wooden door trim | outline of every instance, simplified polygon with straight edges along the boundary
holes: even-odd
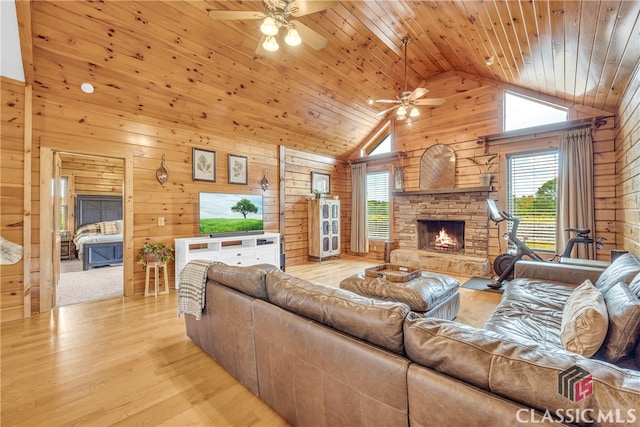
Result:
[[[50,311],[52,307],[51,303],[44,304],[45,300],[51,296],[52,250],[51,233],[44,233],[51,228],[52,202],[50,193],[50,184],[44,186],[46,182],[50,183],[52,178],[52,166],[46,167],[47,157],[49,166],[51,164],[54,151],[77,155],[84,155],[104,157],[124,160],[123,211],[124,228],[123,233],[123,257],[124,265],[123,280],[124,296],[130,296],[134,295],[134,265],[133,242],[133,157],[133,153],[123,153],[115,155],[107,147],[97,146],[90,146],[85,150],[78,150],[76,146],[72,146],[67,142],[61,141],[46,137],[40,137],[40,165],[41,169],[40,180],[40,312]],[[43,191],[46,186],[47,191]]]

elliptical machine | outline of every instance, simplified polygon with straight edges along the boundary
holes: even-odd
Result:
[[[500,276],[486,286],[494,289],[498,289],[502,286],[503,280],[512,279],[516,262],[526,256],[532,260],[537,261],[545,261],[522,241],[517,236],[517,232],[520,220],[507,212],[501,211],[498,208],[495,201],[491,199],[487,199],[488,210],[490,219],[497,224],[503,221],[511,221],[513,224],[508,236],[508,240],[515,244],[516,248],[516,254],[505,253],[500,255],[493,262],[494,270]]]

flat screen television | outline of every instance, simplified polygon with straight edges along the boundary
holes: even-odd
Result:
[[[260,195],[232,194],[228,193],[199,192],[199,233],[208,234],[215,237],[247,235],[252,234],[264,234],[263,197]]]

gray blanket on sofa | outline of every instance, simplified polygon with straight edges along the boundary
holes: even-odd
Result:
[[[190,314],[196,317],[197,320],[200,320],[205,303],[205,292],[208,270],[212,262],[203,260],[193,260],[186,264],[180,275],[180,283],[178,293],[178,318],[182,314]]]

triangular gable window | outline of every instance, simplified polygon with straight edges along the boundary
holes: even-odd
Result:
[[[568,117],[568,110],[564,108],[544,101],[507,91],[504,92],[504,122],[503,130],[508,131],[567,121]]]

